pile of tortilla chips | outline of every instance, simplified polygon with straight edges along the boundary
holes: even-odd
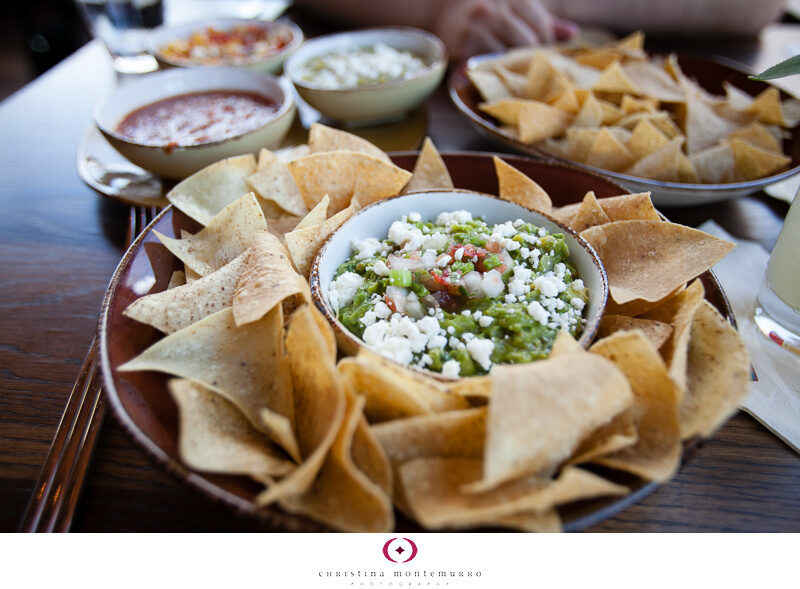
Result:
[[[479,108],[499,121],[503,132],[513,138],[565,158],[606,170],[660,181],[686,183],[729,183],[766,177],[786,167],[792,161],[781,149],[786,130],[800,123],[800,102],[794,99],[782,100],[778,88],[770,87],[754,97],[725,81],[726,96],[711,95],[683,73],[674,55],[665,58],[648,57],[643,50],[644,35],[636,33],[620,41],[600,47],[572,46],[515,50],[498,59],[483,62],[466,72],[485,101]]]
[[[532,531],[560,531],[559,508],[583,499],[624,496],[630,489],[612,480],[619,471],[662,482],[678,471],[684,439],[710,435],[735,411],[747,388],[749,362],[737,333],[704,297],[701,281],[695,279],[728,251],[732,245],[696,230],[661,220],[646,193],[597,199],[591,192],[578,204],[556,209],[539,184],[495,157],[500,197],[550,214],[579,230],[601,255],[610,278],[611,300],[597,340],[587,352],[566,332],[558,337],[550,358],[529,364],[495,366],[489,375],[452,381],[404,367],[365,349],[343,358],[331,326],[315,307],[306,278],[310,262],[325,239],[361,206],[412,189],[453,187],[450,176],[434,145],[427,140],[412,175],[393,165],[376,147],[341,131],[315,125],[308,145],[281,156],[264,151],[257,162],[249,156],[222,161],[181,182],[168,196],[174,205],[205,227],[178,240],[159,235],[162,243],[184,263],[184,272],[176,272],[167,290],[140,297],[124,313],[163,332],[166,336],[121,367],[120,372],[154,370],[174,376],[167,384],[180,416],[179,450],[183,461],[197,471],[248,476],[265,487],[255,500],[259,506],[275,505],[340,531],[387,532],[394,528],[396,508],[429,530],[495,527]]]

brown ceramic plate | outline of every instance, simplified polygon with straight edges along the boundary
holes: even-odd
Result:
[[[523,143],[500,129],[493,118],[480,110],[477,105],[483,100],[466,75],[466,69],[479,63],[496,58],[501,54],[490,54],[474,57],[453,70],[448,83],[451,99],[460,112],[481,132],[515,150],[535,157],[569,163],[582,169],[598,173],[618,182],[632,192],[651,191],[654,203],[660,207],[701,205],[745,196],[800,172],[800,129],[796,127],[790,131],[790,135],[783,143],[783,151],[793,159],[787,169],[774,175],[745,182],[718,184],[696,184],[656,181],[605,170],[579,162],[560,157],[534,146]],[[723,82],[727,81],[754,96],[770,86],[766,83],[749,79],[746,73],[736,68],[735,64],[718,59],[682,55],[678,57],[679,64],[687,76],[694,79],[705,89],[713,94],[724,95]],[[782,91],[782,99],[791,97]]]
[[[178,453],[178,430],[177,409],[166,389],[167,375],[155,372],[119,373],[117,367],[136,356],[162,336],[159,331],[123,316],[123,311],[132,301],[148,292],[158,292],[165,288],[173,271],[179,268],[179,262],[155,237],[153,228],[170,237],[177,237],[182,229],[197,232],[199,225],[178,210],[168,206],[126,252],[112,279],[104,301],[99,327],[101,364],[105,392],[116,416],[135,441],[170,472],[215,500],[228,504],[237,510],[264,519],[268,526],[287,531],[323,531],[325,527],[301,517],[285,513],[276,507],[258,508],[253,501],[260,487],[246,477],[215,475],[192,471],[181,463]],[[527,158],[503,156],[505,160],[535,179],[551,195],[555,205],[559,206],[580,201],[587,190],[594,190],[598,197],[611,196],[625,192],[620,186],[602,177],[566,165],[533,161]],[[561,512],[565,529],[571,531],[583,529],[615,514],[653,491],[659,485],[622,473],[606,471],[608,478],[631,487],[632,493],[625,497],[584,501],[566,506]],[[495,194],[498,186],[490,153],[443,153],[443,157],[456,187]],[[706,289],[706,297],[731,321],[732,313],[719,284],[710,271],[700,276]],[[393,154],[393,160],[401,167],[411,169],[417,157],[416,151]],[[399,518],[398,530],[419,530],[414,523]]]

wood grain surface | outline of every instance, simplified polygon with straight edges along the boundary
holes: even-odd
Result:
[[[95,329],[100,303],[108,281],[122,253],[128,208],[96,195],[80,181],[75,170],[75,151],[80,135],[91,120],[91,107],[115,82],[107,56],[100,45],[92,43],[0,105],[0,357],[0,532],[17,529],[73,382]],[[592,531],[800,531],[800,457],[750,417],[739,414],[699,450],[673,481],[616,517],[596,526]],[[163,472],[128,437],[111,416],[104,425],[73,531],[256,531],[260,523],[238,516],[225,506],[215,504]],[[788,206],[762,195],[696,208],[667,210],[671,219],[695,226],[711,217],[736,236],[752,239],[772,248]],[[441,87],[428,103],[428,133],[440,149],[504,150],[474,132],[451,104]],[[800,43],[800,27],[781,25],[769,28],[757,43],[702,48],[753,65],[784,59],[779,53],[789,43]]]

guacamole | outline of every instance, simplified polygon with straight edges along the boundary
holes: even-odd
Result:
[[[493,226],[463,210],[440,213],[434,221],[423,220],[419,213],[409,213],[391,225],[386,239],[353,239],[351,256],[338,268],[327,292],[328,301],[342,323],[374,350],[401,363],[439,372],[450,377],[486,374],[494,363],[523,363],[547,357],[558,332],[564,329],[577,338],[585,324],[584,311],[589,293],[569,259],[568,247],[562,233],[553,233],[520,219]]]

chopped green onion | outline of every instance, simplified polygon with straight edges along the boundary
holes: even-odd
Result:
[[[483,262],[484,267],[487,271],[498,267],[502,265],[503,263],[499,255],[493,254],[485,258]]]
[[[411,286],[412,282],[412,275],[409,269],[391,269],[389,275],[389,280],[391,285],[399,287],[407,287]]]

